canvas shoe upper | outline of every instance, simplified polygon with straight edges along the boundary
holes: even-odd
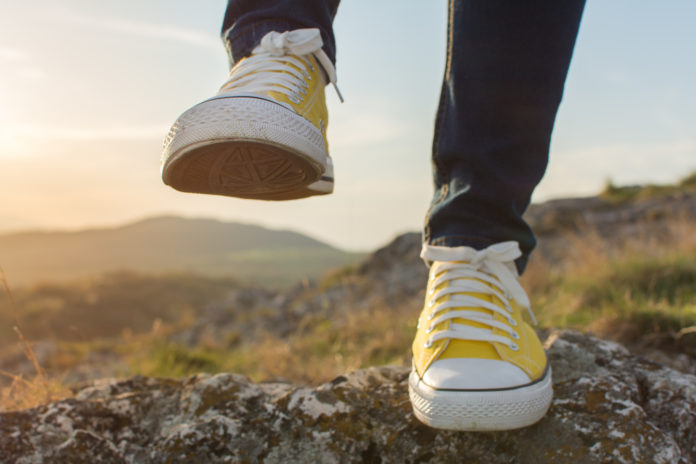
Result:
[[[217,95],[185,111],[173,125],[164,143],[162,173],[163,181],[177,190],[271,200],[284,200],[329,193],[333,190],[333,167],[328,152],[326,133],[328,118],[324,90],[326,83],[336,84],[336,76],[333,64],[322,49],[322,39],[318,29],[301,29],[282,33],[268,32],[249,56],[236,63]]]
[[[517,242],[503,242],[478,251],[469,247],[448,247],[424,245],[422,255],[425,260],[432,262],[424,308],[420,316],[413,346],[413,367],[409,382],[410,395],[416,416],[423,422],[433,427],[460,430],[502,430],[522,427],[540,420],[548,408],[552,397],[551,376],[545,352],[535,332],[523,318],[525,313],[536,323],[526,294],[518,282],[514,260],[521,255]]]

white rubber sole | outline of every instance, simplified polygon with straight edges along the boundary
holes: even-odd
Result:
[[[537,382],[512,389],[494,390],[437,390],[425,384],[413,369],[409,377],[409,394],[415,416],[423,423],[433,428],[464,431],[491,431],[510,430],[529,426],[539,421],[546,413],[551,403],[553,393],[550,367],[545,376]]]
[[[253,96],[221,96],[204,101],[183,113],[173,125],[164,143],[162,158],[162,178],[165,184],[184,192],[212,194],[267,200],[286,200],[327,193],[333,191],[333,173],[321,132],[302,116],[276,102]]]

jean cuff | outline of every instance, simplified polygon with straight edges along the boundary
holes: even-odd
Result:
[[[283,19],[269,19],[264,21],[251,24],[241,28],[234,26],[222,32],[222,39],[227,50],[231,67],[240,60],[250,55],[252,51],[266,34],[272,31],[282,32],[305,28],[308,26]],[[335,61],[334,52],[327,47],[325,39],[323,48],[333,63]]]

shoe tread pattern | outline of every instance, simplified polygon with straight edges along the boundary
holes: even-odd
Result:
[[[287,193],[297,189],[297,185],[308,185],[317,175],[317,169],[303,159],[277,147],[261,143],[240,141],[230,141],[202,146],[189,152],[186,158],[179,163],[176,182],[178,190],[232,196],[243,198],[280,199]]]
[[[319,180],[325,169],[328,158],[321,132],[305,119],[280,105],[260,98],[239,97],[208,100],[188,110],[175,122],[165,140],[163,152],[163,178],[167,184],[180,191],[272,200],[293,199],[299,197],[299,189]]]

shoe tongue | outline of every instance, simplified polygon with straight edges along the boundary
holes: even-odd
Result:
[[[326,83],[331,83],[335,90],[340,101],[343,103],[344,99],[336,84],[337,78],[334,64],[331,61],[322,48],[323,42],[319,29],[315,28],[310,28],[306,29],[299,29],[280,33],[275,31],[271,31],[262,38],[259,44],[252,51],[252,55],[267,55],[273,57],[279,57],[289,55],[295,55],[301,57],[308,55],[312,55],[318,63],[323,72],[322,76]]]

